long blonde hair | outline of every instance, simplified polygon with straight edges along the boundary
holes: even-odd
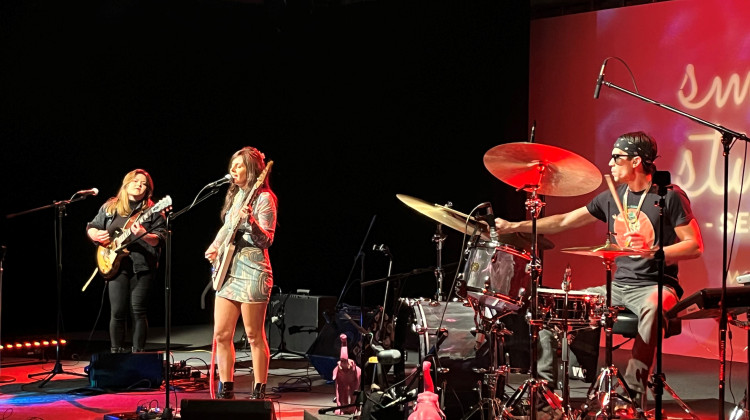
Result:
[[[230,159],[229,164],[228,171],[231,171],[231,162],[238,157],[242,157],[242,159],[247,171],[247,182],[245,186],[245,190],[249,190],[252,186],[257,178],[266,167],[265,159],[265,155],[257,149],[250,146],[246,146],[234,153]],[[220,214],[221,220],[224,220],[224,217],[231,207],[235,196],[239,192],[240,187],[233,183],[227,191],[224,204]],[[264,180],[263,184],[259,188],[259,192],[265,191],[269,192],[273,195],[271,190],[268,175]]]
[[[120,188],[116,196],[109,199],[106,204],[106,212],[110,214],[117,212],[120,216],[127,217],[131,214],[133,210],[130,206],[130,201],[128,196],[127,187],[130,182],[138,175],[140,174],[145,176],[147,183],[147,188],[143,200],[143,207],[139,210],[144,210],[152,206],[153,202],[151,199],[154,189],[154,183],[149,173],[142,169],[136,169],[127,173],[124,177]]]

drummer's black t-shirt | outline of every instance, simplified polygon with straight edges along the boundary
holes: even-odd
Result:
[[[629,191],[627,185],[618,185],[616,190],[624,208],[633,222],[636,229],[645,237],[648,247],[659,247],[659,208],[658,203],[660,198],[654,185],[647,193],[638,213],[637,209],[644,191],[636,192]],[[674,227],[685,225],[694,219],[689,199],[683,190],[672,184],[666,194],[665,201],[663,233],[665,246],[679,242]],[[629,256],[615,258],[616,270],[613,278],[614,282],[636,285],[648,285],[657,283],[658,273],[658,266],[653,258],[645,258]],[[598,219],[608,223],[608,231],[613,232],[615,237],[612,241],[622,247],[627,247],[623,234],[628,230],[623,219],[618,218],[619,211],[610,191],[606,190],[596,196],[586,205],[588,212]],[[677,281],[678,268],[677,264],[665,266],[665,284],[673,286],[680,297],[683,292]]]

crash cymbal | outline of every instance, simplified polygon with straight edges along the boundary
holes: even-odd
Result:
[[[397,194],[397,198],[410,207],[438,222],[451,228],[470,235],[475,233],[480,232],[480,238],[486,241],[490,241],[490,236],[489,227],[486,222],[477,220],[463,213],[443,205],[433,204],[414,197],[402,194]],[[524,233],[508,233],[498,235],[498,241],[504,244],[508,244],[520,249],[530,250],[532,235]],[[538,236],[538,248],[547,250],[554,248],[554,244],[548,239]]]
[[[483,221],[479,221],[474,218],[443,205],[429,203],[423,200],[403,194],[397,194],[397,198],[413,209],[444,225],[470,235],[480,231],[483,239],[489,240],[489,226]]]
[[[584,158],[574,153],[558,147],[536,143],[520,142],[497,145],[485,153],[484,158],[485,167],[496,177],[511,186],[531,192],[535,190],[538,194],[554,196],[575,196],[585,194],[594,190],[601,184],[602,175],[596,166]]]
[[[588,247],[576,247],[561,249],[562,252],[588,256],[593,256],[611,260],[618,257],[625,256],[630,256],[653,257],[655,253],[655,250],[634,249],[621,247],[615,244],[607,242],[603,245]]]

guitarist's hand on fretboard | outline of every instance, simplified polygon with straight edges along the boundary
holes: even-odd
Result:
[[[133,237],[139,237],[144,234],[146,233],[146,231],[141,224],[140,224],[136,222],[131,225],[130,230]]]

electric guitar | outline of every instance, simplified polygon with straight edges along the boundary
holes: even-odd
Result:
[[[167,195],[151,207],[139,214],[133,215],[125,224],[122,229],[116,229],[114,237],[107,246],[98,246],[96,257],[99,273],[106,279],[110,279],[116,275],[122,258],[130,252],[126,248],[128,239],[131,233],[130,228],[134,223],[140,223],[152,215],[172,206],[172,201],[171,197]]]
[[[233,226],[231,234],[227,236],[222,244],[217,248],[217,257],[212,263],[212,286],[214,290],[218,290],[223,284],[226,278],[227,273],[232,261],[236,246],[236,236],[239,225],[245,218],[243,217],[238,217]],[[263,183],[274,161],[269,161],[264,169],[257,178],[250,192],[243,203],[243,208],[249,206],[256,198],[259,192],[259,188]]]

